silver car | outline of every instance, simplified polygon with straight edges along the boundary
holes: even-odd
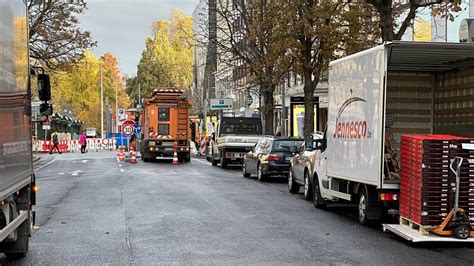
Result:
[[[324,136],[324,132],[315,132],[308,136],[305,140],[304,144],[300,147],[298,151],[295,155],[290,161],[290,167],[288,175],[288,189],[290,193],[298,193],[302,185],[304,188],[304,200],[311,200],[313,197],[313,174],[314,164],[316,160],[316,156],[321,152],[316,149],[316,145],[322,145],[321,141]]]

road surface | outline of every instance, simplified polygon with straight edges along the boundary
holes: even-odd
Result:
[[[0,264],[21,265],[107,264],[122,265],[181,264],[363,264],[380,265],[472,265],[474,261],[474,249],[458,245],[412,245],[392,235],[382,232],[380,225],[372,227],[360,226],[354,216],[345,214],[348,208],[337,206],[322,210],[315,209],[311,203],[303,200],[301,195],[288,194],[284,178],[261,184],[253,178],[243,178],[239,169],[222,170],[201,159],[193,159],[191,163],[174,166],[169,162],[132,164],[117,162],[114,152],[101,153],[45,155],[37,165],[37,182],[40,187],[37,199],[37,226],[30,243],[30,250],[26,258],[16,262],[9,262],[0,257]]]

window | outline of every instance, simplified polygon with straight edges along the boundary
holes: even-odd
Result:
[[[169,125],[167,124],[159,124],[158,127],[158,134],[161,135],[167,135],[171,134],[169,132]]]
[[[170,120],[169,115],[169,109],[167,108],[159,108],[158,115],[158,121],[168,121]]]

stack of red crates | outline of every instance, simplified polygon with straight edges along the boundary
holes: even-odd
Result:
[[[463,143],[469,143],[474,144],[474,140],[448,135],[425,135],[419,136],[407,135],[403,135],[401,141],[400,164],[400,216],[410,220],[421,225],[439,225],[454,206],[455,198],[455,188],[456,182],[455,175],[450,169],[451,159],[458,156],[464,159],[461,169],[460,199],[459,207],[464,209],[468,214],[472,213],[469,218],[474,222],[474,151],[461,148]]]

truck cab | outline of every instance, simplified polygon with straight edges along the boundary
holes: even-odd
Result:
[[[220,163],[222,168],[226,168],[228,164],[233,163],[242,164],[245,154],[253,149],[253,148],[262,137],[262,126],[260,118],[242,117],[221,117],[218,122],[217,131],[214,135],[211,145],[211,157],[212,165],[215,166]]]

